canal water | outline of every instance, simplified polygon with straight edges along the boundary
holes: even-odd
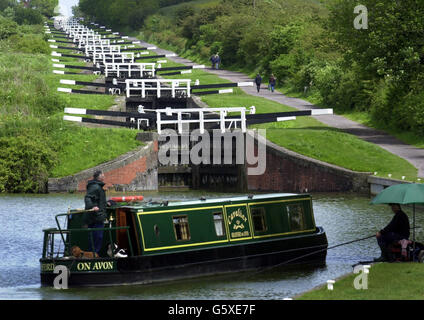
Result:
[[[83,194],[50,194],[48,195],[0,195],[0,299],[119,299],[184,299],[189,300],[218,299],[222,300],[233,299],[277,300],[291,297],[325,283],[329,279],[334,279],[352,271],[352,265],[360,261],[367,261],[379,255],[379,249],[373,238],[328,250],[326,266],[315,268],[291,269],[278,268],[261,272],[243,273],[156,285],[141,285],[99,288],[73,288],[66,290],[56,290],[52,288],[41,288],[39,276],[39,259],[42,251],[43,229],[55,226],[54,216],[58,213],[66,212],[69,208],[84,208]],[[391,220],[393,214],[387,205],[369,205],[370,198],[351,194],[313,194],[313,205],[316,224],[324,227],[328,237],[329,247],[342,243],[372,235]],[[164,199],[176,201],[194,199],[204,196],[211,198],[237,194],[225,194],[195,191],[197,192],[144,192],[145,198],[156,200]],[[417,210],[417,226],[424,225],[424,210]],[[417,240],[423,240],[423,229],[417,229]],[[412,209],[405,207],[404,211],[409,215],[412,226]]]

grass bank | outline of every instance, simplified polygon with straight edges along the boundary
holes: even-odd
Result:
[[[385,132],[395,137],[404,143],[412,145],[418,148],[424,148],[424,138],[421,136],[408,131],[397,130],[393,128],[382,122],[378,123],[374,120],[372,118],[369,112],[363,111],[353,110],[348,111],[335,111],[335,113],[345,117],[351,120],[372,128],[380,130]],[[324,108],[330,108],[330,106],[327,106],[323,103],[322,98],[317,91],[309,92],[301,92],[296,90],[289,86],[283,86],[276,89],[289,97],[299,98],[307,101],[317,106]]]
[[[359,274],[350,274],[336,281],[333,290],[327,290],[327,284],[294,298],[297,300],[420,300],[424,299],[424,287],[419,279],[423,279],[424,275],[424,264],[416,263],[379,263],[371,266],[367,282],[368,289],[357,290],[354,286],[354,280]]]

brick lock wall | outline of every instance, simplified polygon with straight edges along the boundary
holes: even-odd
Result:
[[[49,179],[48,188],[49,192],[71,192],[76,191],[85,192],[87,181],[91,180],[94,172],[97,170],[102,170],[105,176],[105,187],[117,191],[129,191],[152,190],[157,190],[158,186],[157,172],[158,168],[158,145],[157,141],[149,141],[146,145],[121,156],[111,161],[80,172],[74,175],[61,178],[53,178]]]
[[[370,173],[361,173],[352,171],[319,161],[300,155],[267,141],[266,169],[264,174],[257,176],[251,175],[247,176],[249,190],[256,191],[289,192],[301,193],[306,192],[339,192],[343,191],[368,192],[368,187],[367,178]],[[255,144],[255,152],[257,155],[257,147]],[[256,167],[250,165],[248,167]]]
[[[105,178],[104,180],[106,189],[112,188],[115,185],[128,185],[132,183],[136,178],[138,173],[142,172],[146,172],[147,167],[146,164],[147,156],[145,156],[123,167],[115,169],[108,171],[104,171]],[[78,187],[78,191],[85,191],[86,187],[87,181],[93,179],[91,178],[79,182]]]

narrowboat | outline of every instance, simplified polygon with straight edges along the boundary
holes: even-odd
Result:
[[[223,198],[168,202],[119,202],[108,208],[108,218],[105,223],[102,249],[98,257],[88,256],[74,256],[71,251],[77,246],[84,252],[88,247],[88,233],[94,230],[83,225],[84,211],[72,210],[56,216],[56,227],[44,230],[44,239],[42,257],[40,261],[41,286],[53,286],[55,279],[58,275],[57,266],[68,271],[68,286],[93,286],[135,284],[146,284],[260,269],[265,267],[294,264],[304,264],[325,265],[328,244],[324,229],[315,225],[311,194],[271,194],[251,195]]]

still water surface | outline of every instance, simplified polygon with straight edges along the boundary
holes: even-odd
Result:
[[[75,208],[84,208],[83,194],[51,194],[47,195],[0,195],[0,299],[171,299],[221,299],[281,299],[293,296],[352,271],[352,265],[360,261],[367,261],[380,254],[374,238],[339,247],[328,251],[325,267],[287,270],[279,268],[263,272],[241,273],[217,277],[175,282],[170,284],[129,286],[59,290],[40,287],[39,270],[39,259],[42,251],[43,229],[55,226],[54,215],[68,211],[68,207]],[[368,197],[351,194],[313,194],[313,205],[316,225],[324,227],[330,247],[342,243],[372,235],[391,220],[392,214],[389,207],[382,205],[370,205]],[[156,200],[164,199],[176,201],[194,199],[204,196],[211,198],[237,194],[227,194],[196,192],[144,192],[145,198]],[[422,225],[424,214],[422,210],[417,212],[417,225]],[[412,210],[405,207],[404,211],[408,214],[412,225]],[[423,239],[422,229],[417,229],[417,240]]]

